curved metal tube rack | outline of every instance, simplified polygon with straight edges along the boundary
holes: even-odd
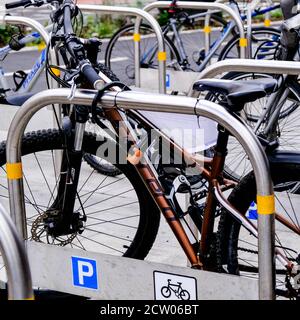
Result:
[[[197,80],[208,78],[212,78],[223,73],[232,71],[239,72],[257,72],[271,74],[277,74],[300,75],[300,62],[290,61],[268,60],[242,59],[227,59],[229,60],[220,61],[213,64],[209,66],[199,74]],[[191,85],[188,96],[198,96],[199,92],[195,92],[193,89],[193,85]]]
[[[92,5],[77,5],[83,12],[90,12],[94,13],[98,12],[105,13],[116,13],[133,16],[136,16],[138,20],[144,19],[150,24],[154,31],[157,39],[158,45],[158,49],[159,53],[165,53],[165,47],[164,38],[160,27],[158,23],[153,16],[143,10],[137,8],[123,7]],[[161,59],[160,60],[158,56],[158,73],[159,93],[166,93],[166,60]],[[135,85],[140,88],[140,56],[139,52],[140,44],[140,36],[134,38],[135,60]],[[135,29],[135,34],[139,36],[139,27]]]
[[[217,2],[209,3],[211,2],[203,2],[177,1],[176,6],[180,8],[197,10],[198,9],[217,10],[226,12],[235,22],[239,32],[241,39],[245,39],[245,34],[243,24],[238,14],[231,8],[227,5]],[[171,3],[170,1],[156,1],[144,7],[144,10],[148,12],[154,9],[159,8],[168,8]],[[240,45],[240,53],[242,58],[245,58],[245,47]],[[206,52],[208,51],[209,45],[209,41],[208,43],[206,39]],[[137,20],[136,23],[136,27],[139,27],[141,21]]]
[[[211,102],[188,97],[162,95],[129,91],[131,92],[107,92],[102,98],[102,107],[109,108],[114,108],[116,104],[120,107],[126,109],[179,113],[184,114],[197,115],[206,117],[216,121],[227,128],[244,146],[255,172],[257,187],[257,194],[264,199],[267,199],[268,205],[274,206],[273,186],[270,177],[268,162],[265,154],[256,136],[245,126],[220,106]],[[26,101],[16,114],[12,122],[8,133],[7,148],[7,162],[11,165],[21,168],[21,146],[22,138],[26,125],[34,114],[39,110],[48,104],[57,103],[70,104],[68,97],[70,93],[70,89],[54,89],[40,92]],[[259,293],[260,299],[274,299],[275,278],[274,251],[274,214],[259,214],[258,222],[259,242]],[[8,180],[11,215],[19,232],[26,238],[26,217],[22,175],[17,178]],[[71,104],[91,105],[96,91],[88,90],[81,91],[77,90]]]
[[[12,221],[1,204],[0,205],[0,250],[4,260],[8,283],[8,300],[32,300],[34,299],[31,276],[28,260],[24,244],[21,239]]]
[[[43,40],[47,45],[50,41],[50,36],[46,29],[37,21],[30,18],[25,17],[21,16],[17,16],[3,15],[4,16],[0,16],[0,24],[9,24],[11,25],[16,24],[20,24],[25,25],[32,28],[38,32]],[[55,52],[53,49],[49,48],[49,55],[51,64],[57,65],[57,57]],[[55,80],[51,77],[50,79],[50,83],[52,88],[56,88],[57,84]]]

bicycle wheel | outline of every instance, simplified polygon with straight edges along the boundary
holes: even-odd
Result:
[[[82,223],[79,217],[86,216],[86,221],[83,225],[83,229],[66,235],[51,236],[48,230],[48,221],[52,218],[55,200],[59,197],[58,190],[57,166],[54,156],[54,150],[63,150],[65,145],[63,135],[55,129],[27,133],[23,139],[22,145],[25,201],[28,239],[54,245],[67,246],[84,250],[119,255],[141,259],[145,257],[152,246],[157,233],[160,217],[159,211],[133,166],[129,164],[116,165],[123,174],[115,178],[100,175],[83,161],[77,191],[77,196],[74,208],[74,216],[75,222]],[[86,133],[83,142],[83,152],[95,155],[99,147],[115,147],[105,145],[95,135]],[[8,193],[5,175],[5,142],[0,145],[0,163],[2,170],[0,194],[6,205],[8,205]],[[62,214],[59,209],[55,209],[57,216]]]
[[[283,250],[289,259],[296,264],[300,265],[300,213],[299,209],[300,189],[300,165],[294,164],[279,163],[271,166],[272,180],[273,178],[276,203],[276,212],[288,220],[294,228],[298,229],[298,234],[276,220],[275,230],[276,234],[276,241],[275,245]],[[218,228],[218,238],[217,242],[218,262],[219,266],[229,273],[251,277],[258,277],[258,254],[257,239],[247,231],[223,208]],[[256,188],[254,175],[251,171],[232,192],[228,199],[233,206],[243,214],[253,218],[252,222],[256,224],[255,216]],[[277,261],[276,264],[276,285],[277,293],[284,294],[281,290],[285,290],[285,283],[293,280],[286,278],[287,272],[283,266]]]
[[[187,290],[183,290],[179,293],[181,294],[179,295],[182,300],[190,300],[190,294]]]
[[[134,24],[129,24],[117,31],[110,40],[106,49],[105,56],[105,63],[108,68],[112,70],[114,74],[116,74],[121,81],[130,86],[135,84],[134,57],[134,43],[133,39],[134,29]],[[140,67],[145,68],[158,69],[158,64],[157,57],[158,49],[155,35],[151,27],[142,24],[140,30],[141,39],[140,40]],[[165,36],[167,59],[166,63],[167,68],[171,68],[176,70],[180,69],[178,62],[180,58],[178,53],[172,42]]]
[[[168,298],[171,296],[171,289],[169,287],[165,286],[161,288],[161,293],[163,297]]]
[[[281,34],[279,30],[272,28],[262,27],[252,29],[251,44],[252,58],[257,59],[266,59],[270,60],[274,59],[274,57],[279,45],[280,34]],[[219,56],[219,61],[227,59],[231,59],[240,58],[239,35],[235,35],[227,44],[223,49]]]
[[[286,85],[289,91],[287,98],[282,105],[276,129],[272,137],[274,141],[278,140],[280,150],[300,150],[300,137],[297,131],[299,125],[300,113],[300,85],[295,81],[290,81],[286,83]],[[230,136],[228,146],[228,155],[225,162],[225,170],[229,177],[237,181],[240,179],[252,170],[250,162],[243,148],[237,140],[232,136]],[[262,115],[269,97],[265,97],[246,104],[240,115],[251,128],[255,128],[257,121]],[[224,79],[237,80],[241,80],[245,81],[255,79],[272,77],[270,75],[255,73],[239,73],[231,72],[224,76]],[[268,123],[264,120],[256,133],[258,135],[262,133]],[[207,94],[206,99],[216,102],[220,97],[211,94]]]

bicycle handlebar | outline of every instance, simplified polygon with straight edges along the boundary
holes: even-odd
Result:
[[[98,74],[92,66],[87,60],[86,62],[82,64],[81,68],[81,72],[88,82],[92,85],[94,89],[99,90],[103,87],[103,82],[101,78],[100,78]]]
[[[71,4],[72,3],[68,1],[70,5],[66,5],[64,8],[63,17],[64,28],[64,32],[66,35],[74,33],[73,28],[71,21],[72,15],[70,6]]]
[[[19,0],[21,1],[17,1],[10,3],[5,4],[6,9],[11,9],[21,7],[30,6],[28,5],[39,7],[45,4],[53,2],[54,0]],[[61,2],[60,1],[62,0],[55,0]]]
[[[19,0],[21,1],[17,1],[10,3],[5,4],[6,9],[11,9],[23,6],[25,6],[32,3],[32,1],[30,0]]]
[[[73,27],[71,21],[72,16],[76,7],[72,1],[73,0],[65,0],[63,3],[63,19],[64,33],[66,37],[66,47],[71,56],[75,59],[76,63],[79,65],[81,73],[92,87],[97,90],[102,89],[102,80],[98,74],[92,66],[90,62],[86,57],[84,47],[81,41],[74,34]]]

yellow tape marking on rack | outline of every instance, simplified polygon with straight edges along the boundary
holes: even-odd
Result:
[[[204,32],[206,33],[210,33],[211,31],[211,27],[209,26],[205,26],[203,29]]]
[[[139,42],[141,39],[141,38],[140,34],[136,33],[133,34],[133,39],[135,42]]]
[[[23,175],[22,172],[22,163],[20,162],[18,163],[6,163],[7,178],[11,180],[21,179]]]
[[[240,38],[239,43],[240,46],[243,47],[247,47],[247,39],[245,38]]]
[[[51,67],[51,71],[52,71],[54,75],[59,76],[60,76],[60,70],[54,67]]]
[[[267,215],[276,213],[275,212],[275,201],[274,194],[272,195],[257,195],[257,213]]]
[[[162,52],[158,52],[158,61],[166,61],[167,57],[167,55],[165,51],[160,51]]]
[[[38,51],[41,51],[46,48],[46,46],[44,42],[41,42],[41,43],[37,45]]]
[[[266,27],[270,27],[271,25],[271,20],[269,19],[265,19],[264,22],[264,26]]]
[[[24,300],[35,300],[35,299],[34,295],[33,297],[31,297],[23,299]]]

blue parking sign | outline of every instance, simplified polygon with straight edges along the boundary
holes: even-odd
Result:
[[[95,260],[84,258],[71,256],[72,261],[73,283],[73,285],[90,289],[98,289],[98,288],[97,265]]]
[[[170,74],[166,74],[166,88],[170,88]]]

